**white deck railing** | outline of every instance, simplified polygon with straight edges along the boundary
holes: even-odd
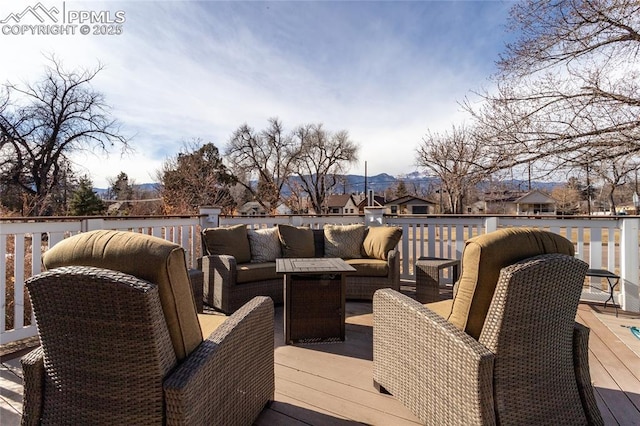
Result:
[[[526,226],[546,229],[564,236],[575,243],[577,257],[589,263],[591,268],[607,269],[622,276],[616,292],[616,301],[626,310],[640,313],[640,303],[638,294],[639,270],[639,233],[640,217],[583,217],[567,219],[551,217],[493,216],[409,216],[385,217],[380,209],[367,209],[365,215],[337,216],[301,216],[233,217],[221,216],[218,208],[202,208],[200,216],[184,217],[127,217],[10,219],[0,220],[0,253],[6,261],[0,263],[0,345],[31,336],[37,333],[30,311],[23,280],[40,272],[42,254],[60,240],[76,233],[97,229],[113,229],[134,231],[160,237],[181,245],[186,249],[188,264],[193,268],[200,251],[200,228],[238,224],[245,224],[253,228],[269,227],[278,224],[304,225],[319,228],[326,224],[340,224],[363,223],[370,226],[387,225],[398,226],[403,229],[403,237],[399,247],[401,258],[401,275],[403,279],[415,279],[413,264],[420,256],[434,256],[460,259],[466,239],[500,228]],[[593,282],[583,290],[583,300],[602,301],[607,298],[606,283]]]

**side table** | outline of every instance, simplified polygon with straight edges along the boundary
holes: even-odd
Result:
[[[611,301],[615,309],[616,317],[618,316],[618,305],[615,303],[614,294],[615,287],[618,285],[620,277],[612,272],[604,269],[588,269],[585,276],[591,277],[606,278],[608,284],[609,290],[609,295],[608,299],[604,303],[604,307],[606,308],[609,301]]]
[[[440,271],[446,268],[452,267],[452,274],[453,282],[457,281],[459,276],[460,261],[455,259],[440,258],[434,257],[421,257],[415,262],[416,282],[416,299],[421,303],[426,303],[440,300]]]

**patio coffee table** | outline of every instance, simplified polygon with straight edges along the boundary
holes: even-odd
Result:
[[[331,341],[345,341],[345,303],[346,287],[344,273],[356,271],[341,258],[278,258],[276,262],[276,272],[284,274],[284,332],[286,344]]]

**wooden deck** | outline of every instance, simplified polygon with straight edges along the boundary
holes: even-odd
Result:
[[[258,418],[255,425],[346,425],[359,424],[382,425],[415,425],[420,423],[412,413],[391,396],[380,394],[372,386],[372,326],[371,303],[359,302],[347,302],[346,342],[309,345],[283,345],[282,306],[276,309],[275,365],[276,383],[275,401]],[[636,339],[625,326],[640,326],[640,315],[621,313],[617,319],[611,308],[604,311],[602,307],[580,304],[577,320],[591,328],[590,347],[590,366],[600,408],[607,425],[640,425],[640,340]],[[18,425],[20,418],[22,385],[19,358],[5,358],[0,369],[0,424],[4,426]]]

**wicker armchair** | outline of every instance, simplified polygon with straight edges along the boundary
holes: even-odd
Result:
[[[112,231],[79,234],[63,241],[48,251],[44,261],[46,267],[57,266],[28,280],[27,287],[32,301],[42,346],[22,358],[24,374],[23,424],[127,424],[250,425],[274,396],[273,346],[273,303],[268,297],[255,297],[222,323],[205,339],[201,339],[208,318],[199,320],[190,290],[182,249],[163,240],[148,236]],[[124,270],[139,269],[142,276],[165,269],[158,281],[171,281],[174,297],[183,291],[185,298],[169,301],[161,285],[131,274],[95,266],[115,263],[124,253],[129,256],[120,260]],[[177,316],[169,316],[167,310],[181,311]],[[89,266],[63,266],[74,262]],[[198,330],[188,329],[189,324]]]
[[[430,308],[393,290],[387,289],[377,291],[373,301],[374,321],[374,383],[379,390],[390,392],[426,424],[439,425],[603,424],[593,393],[588,364],[588,328],[574,322],[587,264],[566,254],[541,254],[501,268],[486,316],[477,339]],[[454,298],[461,296],[459,288]]]

